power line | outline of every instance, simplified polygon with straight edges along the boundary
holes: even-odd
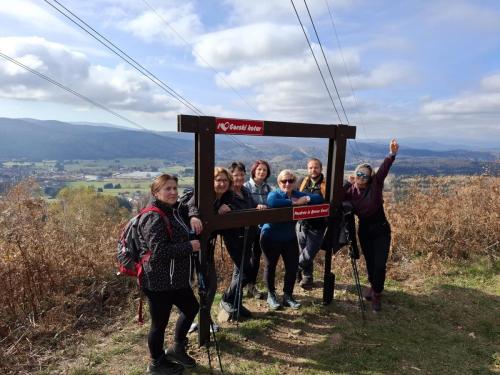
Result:
[[[340,122],[342,122],[341,118],[335,104],[332,96],[325,79],[313,50],[312,47],[311,43],[308,37],[306,32],[299,15],[294,3],[293,0],[290,0],[298,20],[303,32],[312,54],[317,67],[320,74],[326,90],[327,90],[330,99],[336,113]]]
[[[1,52],[0,51],[0,56],[6,60],[32,73],[56,86],[101,109],[130,124],[150,133],[163,138],[168,139],[168,138],[161,136],[161,135],[149,130],[138,123],[120,114],[100,103],[66,86],[52,78],[40,72],[29,67],[17,60]]]
[[[229,82],[225,79],[223,75],[212,66],[202,55],[198,53],[188,41],[168,22],[165,19],[155,8],[153,8],[147,0],[142,0],[145,5],[172,31],[183,43],[191,49],[193,53],[215,73],[217,77],[219,77],[239,98],[251,109],[259,116],[263,115],[247,101]]]
[[[328,0],[325,0],[331,22],[339,49],[343,63],[344,68],[348,79],[349,85],[354,102],[354,106],[358,106],[356,98],[351,79],[349,70],[344,57],[343,50],[337,30],[333,17],[330,5]],[[365,137],[368,138],[367,135],[366,130],[363,124],[361,122],[360,124],[362,127]]]
[[[336,84],[326,56],[320,39],[311,14],[306,0],[304,0],[304,3],[308,14],[312,25],[323,56],[329,73],[331,79],[333,84],[339,101],[341,105],[342,110],[346,119],[348,126],[349,124],[349,120],[343,104]]]
[[[200,110],[185,98],[147,69],[130,56],[119,47],[104,36],[66,7],[57,0],[52,0],[67,12],[72,16],[70,16],[49,1],[47,0],[43,0],[49,5],[77,26],[108,49],[127,63],[144,76],[154,83],[171,96],[185,106],[198,115],[204,115]],[[74,19],[75,17],[79,22]]]
[[[130,56],[114,43],[100,33],[73,12],[66,7],[57,0],[52,0],[67,12],[72,16],[70,16],[53,4],[47,0],[43,0],[49,5],[73,23],[116,55],[126,62],[136,70],[162,89],[175,99],[195,113],[200,116],[206,116],[203,112],[182,96],[142,65]],[[228,135],[235,143],[243,147],[250,149],[250,147],[236,139],[233,135]],[[75,21],[75,17],[79,22]],[[82,23],[85,27],[81,25]]]

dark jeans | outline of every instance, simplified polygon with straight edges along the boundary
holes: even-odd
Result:
[[[260,228],[256,226],[256,234],[252,243],[250,260],[250,264],[248,274],[248,283],[252,284],[256,284],[256,282],[260,266],[260,261],[262,252],[260,244]]]
[[[304,276],[310,278],[312,281],[313,275],[313,263],[314,259],[321,247],[323,240],[325,229],[313,229],[299,222],[296,227],[296,231],[299,248],[299,268],[302,272]]]
[[[242,279],[241,289],[239,290],[240,294],[239,300],[241,305],[242,288],[248,283],[248,274],[250,265],[251,247],[254,237],[250,232],[247,241],[247,245],[245,250],[243,249],[244,241],[243,237],[224,238],[226,248],[233,262],[234,266],[232,279],[230,285],[222,297],[223,301],[227,302],[234,305],[235,299],[237,295],[238,284],[240,275],[241,275]],[[241,268],[243,255],[244,256],[242,273],[240,269]]]
[[[151,356],[153,360],[161,358],[164,354],[164,337],[170,314],[173,305],[178,307],[180,311],[179,317],[176,324],[174,338],[175,342],[180,342],[186,339],[187,333],[199,309],[199,305],[191,288],[166,291],[151,291],[144,288],[144,294],[148,297],[151,320],[151,325],[148,338],[148,344]]]
[[[261,240],[260,242],[265,261],[264,278],[267,287],[270,292],[275,292],[275,273],[277,264],[280,256],[283,258],[285,268],[284,285],[283,292],[292,295],[298,269],[299,253],[297,241],[295,237],[291,240],[287,241],[274,241],[268,236],[261,236]]]
[[[391,241],[391,232],[389,223],[386,221],[373,223],[366,224],[360,223],[358,234],[362,251],[364,255],[368,274],[368,279],[375,293],[380,293],[383,291],[384,287],[386,272],[386,267]]]

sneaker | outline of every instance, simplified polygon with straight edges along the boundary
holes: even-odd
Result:
[[[223,300],[221,300],[219,304],[220,308],[222,309],[229,314],[233,314],[236,310],[231,303],[227,302]]]
[[[372,295],[371,302],[372,306],[372,310],[375,312],[379,312],[381,309],[381,293],[377,293],[373,292]]]
[[[303,289],[307,290],[311,290],[313,287],[313,278],[309,276],[304,276],[300,282],[300,284],[299,284]]]
[[[259,290],[255,284],[248,284],[247,286],[247,290],[246,297],[258,299],[262,299],[265,297],[265,293]]]
[[[184,367],[181,365],[168,360],[164,355],[161,360],[160,360],[155,364],[154,362],[149,365],[147,369],[147,375],[178,375],[183,373]]]
[[[373,290],[371,287],[369,289],[365,289],[363,295],[363,297],[366,299],[364,300],[370,301],[372,300]]]
[[[273,310],[278,310],[281,306],[277,298],[276,292],[268,292],[267,303],[270,309]]]
[[[217,324],[213,322],[212,322],[210,326],[210,332],[213,333],[215,332],[216,333],[220,331],[220,326]]]
[[[198,324],[197,322],[193,322],[190,327],[188,331],[188,334],[195,332],[198,330]]]
[[[292,295],[288,294],[284,294],[283,301],[283,306],[289,307],[293,309],[299,309],[301,305],[301,304],[294,299]]]
[[[196,360],[187,354],[186,349],[188,343],[187,339],[177,342],[176,342],[167,349],[165,353],[168,360],[175,362],[181,365],[185,368],[192,368],[196,367]]]

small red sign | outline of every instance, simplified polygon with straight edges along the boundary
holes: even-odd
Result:
[[[330,204],[327,203],[325,204],[306,206],[299,206],[293,208],[293,220],[300,220],[314,218],[325,217],[329,216],[330,208]]]
[[[216,127],[215,132],[221,134],[248,135],[256,135],[260,136],[264,134],[264,121],[248,120],[237,119],[221,118],[216,118]]]

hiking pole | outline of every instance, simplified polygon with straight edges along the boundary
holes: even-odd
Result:
[[[207,288],[204,275],[202,271],[199,258],[197,254],[193,252],[192,255],[197,275],[198,275],[198,281],[200,301],[200,311],[210,309],[210,306],[208,306],[207,295]],[[209,312],[208,312],[210,327],[212,332],[219,363],[220,369],[222,374],[224,374],[223,370],[220,356],[220,352],[217,339],[215,333],[215,329],[214,324]],[[212,368],[210,352],[210,335],[206,342],[206,346],[209,365],[211,373],[213,373]]]
[[[365,321],[365,307],[362,292],[357,265],[356,259],[359,259],[359,251],[356,246],[352,242],[349,229],[347,225],[344,228],[347,242],[349,249],[349,254],[351,261],[351,265],[352,267],[356,290],[358,297],[359,306],[360,308],[363,321]]]
[[[235,305],[237,306],[236,317],[236,323],[237,329],[239,326],[239,320],[240,310],[242,302],[242,283],[244,264],[245,260],[247,243],[249,228],[249,226],[245,226],[244,231],[243,246],[242,257],[238,277],[237,287],[236,294],[234,299],[233,310]]]

